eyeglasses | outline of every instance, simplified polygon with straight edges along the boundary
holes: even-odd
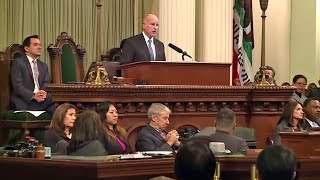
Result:
[[[296,84],[306,86],[308,84],[300,82],[296,82]]]

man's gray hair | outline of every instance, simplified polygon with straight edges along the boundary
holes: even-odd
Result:
[[[168,107],[163,104],[159,103],[152,103],[148,110],[148,118],[151,119],[153,114],[159,115],[163,112],[165,111],[169,113],[171,113],[171,111]]]
[[[235,119],[235,115],[233,111],[231,109],[227,108],[223,108],[217,113],[216,120],[216,127],[229,128],[231,128],[234,124]]]

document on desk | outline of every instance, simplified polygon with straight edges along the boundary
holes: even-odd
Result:
[[[14,111],[14,113],[27,112],[35,116],[36,117],[40,116],[42,113],[45,113],[45,111],[33,111],[21,110],[19,111]]]
[[[135,159],[141,159],[148,158],[152,158],[152,156],[145,155],[140,152],[136,152],[136,153],[129,154],[125,154],[121,155],[120,160]]]

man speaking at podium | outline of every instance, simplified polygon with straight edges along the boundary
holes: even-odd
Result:
[[[127,39],[126,40],[123,47],[123,59],[122,64],[143,61],[165,61],[166,59],[165,53],[164,50],[164,44],[160,41],[155,38],[159,25],[158,19],[156,15],[152,14],[147,14],[143,20],[143,32],[137,35],[131,37]]]

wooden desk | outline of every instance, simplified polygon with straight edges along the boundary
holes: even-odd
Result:
[[[297,157],[305,157],[320,156],[320,143],[319,145],[320,137],[320,132],[318,131],[312,131],[310,132],[281,132],[279,133],[281,137],[281,144],[293,150],[295,153]],[[300,148],[303,147],[305,148]]]
[[[283,106],[288,102],[295,88],[287,87],[260,87],[238,86],[226,86],[166,85],[131,86],[109,85],[101,86],[89,85],[51,84],[47,87],[47,91],[52,94],[54,102],[58,104],[66,102],[74,103],[81,109],[95,109],[97,103],[105,101],[112,101],[116,103],[120,115],[119,124],[125,128],[129,134],[129,141],[133,149],[134,149],[137,132],[148,123],[147,112],[149,106],[154,102],[160,102],[166,104],[172,111],[170,118],[170,124],[167,129],[177,129],[187,127],[193,127],[201,130],[207,126],[213,126],[216,114],[221,107],[230,107],[236,114],[238,126],[255,128],[257,140],[257,148],[264,148],[267,137],[272,134],[283,110]]]
[[[193,61],[191,62],[179,61],[175,62],[163,61],[142,61],[140,62],[125,64],[120,66],[122,77],[132,78],[136,79],[136,83],[140,81],[146,81],[150,85],[226,85],[226,86],[230,85],[230,68],[231,64],[225,63],[217,63],[197,62]]]
[[[33,178],[40,179],[90,179],[127,180],[127,179],[140,180],[148,179],[152,177],[161,176],[173,177],[174,169],[174,158],[158,159],[130,160],[114,162],[94,161],[55,160],[42,160],[18,158],[6,158],[0,157],[0,173],[2,177],[9,177],[12,179],[29,179]],[[256,158],[216,158],[221,164],[221,177],[226,180],[233,179],[242,180],[246,180],[250,179],[250,169],[252,164],[255,164]],[[320,158],[316,159],[299,159],[297,170],[297,175],[298,179],[320,179],[320,172],[318,168],[320,165]]]

